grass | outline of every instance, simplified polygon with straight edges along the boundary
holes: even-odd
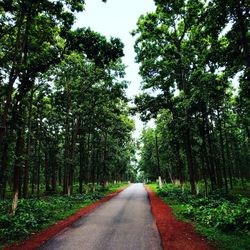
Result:
[[[187,208],[186,203],[188,203],[185,196],[187,192],[184,192],[183,197],[179,197],[182,195],[179,191],[177,196],[170,195],[168,196],[162,195],[159,191],[157,183],[152,183],[148,185],[154,192],[158,193],[165,203],[169,205],[173,209],[173,213],[179,220],[187,222],[192,224],[197,232],[204,236],[211,242],[213,242],[216,247],[220,250],[246,250],[250,249],[250,234],[247,229],[243,229],[239,230],[240,229],[230,231],[230,229],[226,232],[217,228],[217,227],[205,225],[199,222],[199,220],[191,218],[187,215]],[[231,197],[240,195],[240,197],[249,197],[249,190],[242,190],[242,188],[237,188],[229,193]],[[168,192],[172,192],[176,187],[172,186]],[[223,199],[223,197],[218,197],[218,199]]]

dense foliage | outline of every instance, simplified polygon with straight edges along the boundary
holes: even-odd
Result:
[[[158,191],[158,193],[161,197],[165,197],[176,202],[181,204],[180,210],[180,214],[185,215],[185,217],[191,218],[193,221],[197,221],[203,224],[208,226],[212,226],[220,229],[224,231],[245,230],[250,230],[250,199],[245,197],[240,196],[230,196],[219,192],[215,192],[206,197],[202,194],[198,195],[194,198],[191,193],[187,191],[184,193],[180,186],[179,188],[171,184],[169,184]]]
[[[156,11],[140,17],[138,21],[137,28],[133,33],[136,37],[135,50],[137,54],[137,61],[140,65],[140,73],[143,79],[142,86],[143,93],[136,97],[134,110],[141,113],[141,118],[146,121],[152,118],[156,119],[156,129],[144,129],[141,141],[141,158],[140,167],[146,178],[153,180],[160,175],[165,179],[172,182],[177,181],[183,183],[189,181],[192,194],[196,194],[196,183],[202,179],[205,183],[207,195],[209,191],[223,188],[227,191],[233,188],[233,178],[241,179],[243,187],[246,179],[250,177],[249,163],[250,159],[250,139],[249,135],[250,117],[250,76],[249,29],[250,25],[249,6],[248,1],[207,1],[201,0],[167,1],[156,0]]]
[[[19,198],[27,198],[31,195],[42,196],[41,187],[45,186],[45,194],[53,194],[59,191],[70,196],[77,181],[78,185],[78,192],[83,194],[83,184],[93,183],[89,188],[94,192],[96,182],[105,186],[110,182],[129,179],[135,175],[134,171],[130,164],[133,154],[134,147],[131,135],[134,128],[133,120],[129,116],[128,101],[125,94],[127,82],[123,80],[125,66],[120,62],[123,55],[123,43],[117,38],[108,39],[100,34],[88,28],[72,28],[76,14],[84,9],[84,1],[53,1],[49,0],[39,1],[7,1],[0,2],[0,118],[0,199],[13,197],[11,213],[15,214]]]

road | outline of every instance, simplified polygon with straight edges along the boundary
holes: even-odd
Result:
[[[51,249],[60,250],[129,250],[162,250],[161,239],[152,215],[147,193],[142,184],[133,184],[109,201],[105,203],[86,216],[81,218],[70,227],[64,230],[46,243],[38,249],[45,250],[53,250]]]

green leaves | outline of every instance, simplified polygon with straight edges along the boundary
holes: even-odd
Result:
[[[250,212],[249,208],[250,204],[250,199],[243,197],[239,196],[233,199],[229,197],[223,196],[220,192],[212,194],[208,197],[194,197],[186,191],[182,192],[181,188],[176,187],[173,185],[165,185],[162,189],[157,192],[162,197],[163,197],[171,203],[174,202],[183,204],[181,206],[180,214],[193,220],[210,227],[215,227],[225,232],[239,230],[248,230],[250,227]]]

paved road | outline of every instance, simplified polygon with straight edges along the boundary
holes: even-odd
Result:
[[[70,227],[64,230],[56,236],[43,245],[40,249],[71,250],[153,250],[162,250],[160,237],[152,216],[147,194],[142,184],[133,184],[123,191],[118,195],[98,208],[92,213],[80,219]]]

